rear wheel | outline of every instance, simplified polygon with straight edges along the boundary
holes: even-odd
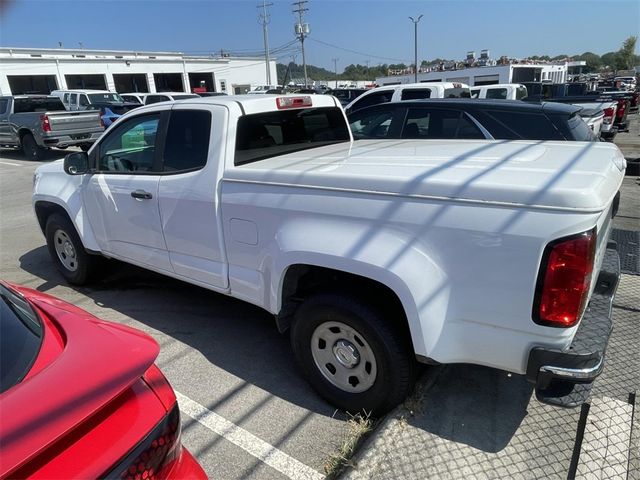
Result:
[[[38,146],[32,134],[28,133],[23,136],[22,141],[22,149],[27,159],[35,161],[41,160],[44,149]]]
[[[54,212],[47,220],[45,229],[45,233],[48,249],[51,257],[59,271],[69,283],[77,285],[85,284],[93,274],[99,258],[87,253],[72,223],[66,216]]]
[[[412,389],[414,365],[410,344],[393,324],[404,319],[386,317],[383,310],[375,308],[358,298],[342,294],[316,294],[306,300],[297,310],[291,329],[291,338],[293,350],[298,362],[314,389],[332,404],[352,413],[364,412],[379,415],[385,413],[403,400]]]

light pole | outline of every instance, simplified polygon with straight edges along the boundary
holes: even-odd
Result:
[[[417,27],[419,22],[423,16],[422,14],[415,19],[412,17],[408,17],[414,24],[414,75],[415,83],[418,83],[418,67],[417,63],[418,59],[417,50],[418,46],[417,39]]]
[[[337,69],[337,63],[339,60],[339,58],[333,58],[332,60],[334,64],[335,80],[335,87],[337,90],[338,86]]]
[[[257,7],[262,9],[262,13],[260,13],[259,18],[259,23],[261,23],[263,27],[263,32],[265,51],[266,77],[266,84],[271,85],[270,58],[269,52],[268,31],[267,25],[270,23],[270,16],[267,11],[267,7],[273,6],[273,3],[266,3],[266,0],[263,0],[263,4]]]

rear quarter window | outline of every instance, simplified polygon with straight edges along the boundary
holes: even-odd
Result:
[[[422,99],[426,99],[431,97],[431,89],[406,89],[402,91],[401,100],[409,100]]]
[[[341,109],[333,106],[323,108],[301,109],[286,110],[246,115],[239,118],[237,128],[234,164],[237,166],[250,163],[272,157],[329,144],[350,141],[349,129]]]
[[[490,111],[480,111],[474,112],[474,115],[487,130],[495,139],[516,140],[520,139],[529,140],[564,140],[565,138],[548,117],[542,113],[532,112],[521,112],[492,110]]]

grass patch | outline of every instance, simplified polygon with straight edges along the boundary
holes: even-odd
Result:
[[[331,480],[336,478],[346,466],[353,466],[351,459],[357,448],[365,437],[374,427],[374,422],[367,413],[367,415],[358,414],[356,415],[351,415],[347,422],[347,430],[336,449],[336,451],[330,455],[324,465],[324,470],[326,475],[326,479]]]

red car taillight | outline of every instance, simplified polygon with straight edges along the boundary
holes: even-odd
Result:
[[[596,243],[596,232],[594,228],[593,230],[552,242],[545,248],[537,285],[533,313],[533,318],[536,323],[547,326],[560,327],[571,327],[578,323],[585,309],[589,293],[594,264]]]
[[[52,131],[49,119],[47,115],[41,115],[40,118],[42,127],[42,131],[46,133],[46,132],[50,132]]]
[[[620,119],[624,117],[624,115],[626,108],[626,100],[620,99],[622,100],[618,100],[618,108],[617,110],[616,117]]]
[[[180,431],[180,419],[178,403],[175,403],[174,407],[143,441],[138,444],[131,453],[121,461],[118,465],[102,478],[111,479],[142,480],[152,480],[166,478],[166,470],[179,456],[181,452]]]
[[[615,109],[613,107],[609,107],[604,110],[604,121],[603,119],[604,124],[612,124],[615,113]]]

